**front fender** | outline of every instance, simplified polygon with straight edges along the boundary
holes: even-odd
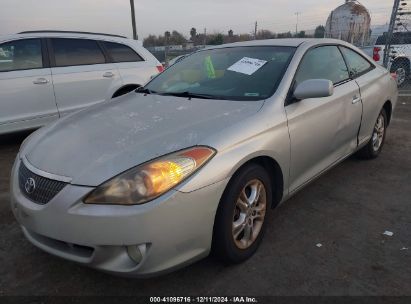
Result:
[[[284,195],[288,194],[289,163],[290,165],[290,142],[286,117],[282,111],[272,112],[266,109],[259,112],[248,119],[233,126],[225,130],[219,134],[208,139],[204,144],[217,149],[217,153],[214,158],[197,173],[180,186],[178,190],[184,192],[191,192],[201,188],[231,177],[242,166],[247,162],[255,158],[263,156],[269,157],[277,162],[283,174],[284,186]]]

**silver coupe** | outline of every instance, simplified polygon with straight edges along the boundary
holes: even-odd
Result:
[[[167,272],[200,259],[212,252],[227,263],[238,263],[252,256],[261,242],[267,224],[267,213],[323,173],[354,153],[365,159],[375,159],[381,152],[398,96],[396,81],[391,74],[354,46],[341,41],[325,39],[280,39],[246,42],[217,46],[190,54],[135,91],[108,102],[77,112],[33,133],[22,145],[13,167],[11,187],[11,207],[27,239],[36,246],[54,255],[104,271],[127,276],[146,276]]]

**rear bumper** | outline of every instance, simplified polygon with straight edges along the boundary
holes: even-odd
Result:
[[[23,196],[19,188],[17,169],[21,160],[17,159],[12,173],[11,188],[11,204],[14,215],[20,224],[27,239],[36,246],[54,255],[101,270],[126,276],[147,276],[169,271],[206,256],[210,252],[215,213],[228,179],[190,193],[183,193],[173,190],[153,201],[143,205],[131,206],[92,205],[84,204],[81,200],[94,188],[73,185],[69,184],[46,205],[35,204]],[[134,248],[142,254],[139,262],[132,258],[129,251]]]

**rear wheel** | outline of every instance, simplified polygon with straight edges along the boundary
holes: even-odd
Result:
[[[367,159],[373,159],[377,157],[380,153],[383,147],[385,140],[387,124],[388,120],[387,119],[387,115],[385,109],[382,109],[379,115],[375,124],[371,138],[368,144],[360,150],[359,150],[357,154],[360,158]]]
[[[397,77],[397,83],[398,87],[400,87],[404,86],[409,78],[410,70],[410,64],[408,61],[404,60],[400,60],[395,62],[394,62],[391,67],[391,73],[395,73]]]
[[[257,249],[262,240],[265,228],[265,222],[266,214],[272,199],[272,192],[270,178],[265,170],[260,165],[252,164],[245,167],[232,178],[223,196],[218,209],[215,222],[213,240],[213,251],[219,258],[228,263],[239,263],[251,257]]]

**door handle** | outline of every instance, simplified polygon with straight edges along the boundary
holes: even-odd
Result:
[[[43,78],[38,78],[34,80],[33,83],[33,84],[37,84],[39,85],[44,84],[48,84],[49,82],[47,79]]]
[[[107,78],[111,78],[115,76],[114,75],[112,72],[105,72],[103,75],[103,77]]]
[[[362,100],[361,97],[354,96],[352,100],[352,104],[355,104],[361,101]]]

